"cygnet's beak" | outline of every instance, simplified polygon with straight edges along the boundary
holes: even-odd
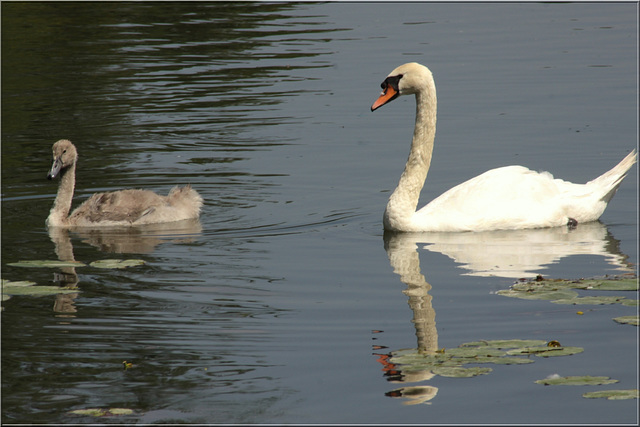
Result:
[[[47,175],[47,179],[50,180],[54,179],[59,173],[62,168],[62,162],[60,157],[56,157],[58,158],[55,158],[52,166],[50,170]]]

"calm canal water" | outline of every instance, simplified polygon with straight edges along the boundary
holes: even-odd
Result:
[[[35,281],[38,285],[74,284],[79,292],[38,297],[14,296],[2,303],[2,423],[96,423],[96,419],[68,413],[85,408],[129,408],[134,414],[98,419],[107,423],[537,423],[638,423],[637,400],[583,399],[586,391],[638,388],[638,327],[616,323],[611,318],[637,313],[637,305],[561,305],[546,301],[506,298],[496,293],[522,277],[546,276],[568,278],[637,273],[637,166],[630,172],[599,223],[581,225],[575,230],[387,236],[382,232],[381,215],[406,161],[413,125],[414,101],[406,97],[372,114],[369,110],[387,73],[404,62],[417,61],[432,68],[440,96],[435,154],[421,204],[486,169],[517,163],[575,182],[586,182],[612,167],[637,145],[637,4],[275,3],[114,3],[2,2],[2,279]],[[166,193],[174,184],[192,183],[206,201],[199,222],[129,231],[53,233],[44,226],[58,183],[46,181],[53,141],[71,139],[79,149],[77,203],[95,192],[135,187]],[[413,375],[387,363],[390,352],[429,345],[449,349],[470,341],[510,338],[552,340],[585,349],[578,355],[537,359],[527,365],[492,365],[492,373],[472,378]],[[145,265],[123,269],[75,268],[25,268],[8,265],[23,260],[55,260],[61,257],[88,263],[109,258],[145,260]],[[620,383],[600,386],[543,386],[533,382],[552,374],[609,376]]]

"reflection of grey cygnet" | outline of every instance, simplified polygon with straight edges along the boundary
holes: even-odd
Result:
[[[70,230],[63,228],[58,228],[54,227],[49,229],[49,235],[52,241],[55,245],[55,251],[60,261],[75,261],[72,244],[68,234]],[[68,317],[77,310],[74,304],[75,298],[79,295],[76,293],[58,293],[56,296],[53,311],[60,316]],[[54,273],[54,282],[67,289],[73,289],[78,288],[79,278],[74,267],[62,267],[60,273]]]
[[[384,226],[387,230],[411,232],[430,231],[481,231],[505,229],[523,229],[553,227],[595,221],[600,217],[628,171],[638,159],[635,149],[614,168],[586,184],[576,184],[554,178],[547,172],[538,173],[521,166],[509,166],[490,170],[449,190],[416,212],[420,193],[430,165],[435,137],[437,100],[435,84],[430,70],[425,66],[415,63],[407,63],[393,70],[382,84],[383,92],[372,106],[372,111],[402,95],[415,94],[417,107],[414,134],[409,157],[398,185],[389,200],[384,216]]]
[[[61,179],[54,205],[46,222],[48,226],[55,227],[133,226],[145,224],[164,223],[194,218],[198,218],[203,201],[199,194],[188,185],[182,188],[174,187],[166,197],[147,190],[131,189],[94,194],[70,214],[74,191],[76,162],[78,157],[76,148],[69,140],[59,140],[53,146],[53,165],[46,178],[53,179],[59,174]]]

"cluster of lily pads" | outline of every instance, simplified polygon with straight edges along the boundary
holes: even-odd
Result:
[[[497,294],[508,297],[527,299],[547,300],[556,304],[591,305],[619,304],[627,306],[638,306],[638,300],[619,295],[613,296],[580,296],[576,290],[623,291],[638,291],[638,279],[636,275],[630,276],[572,280],[560,279],[544,279],[539,275],[535,280],[518,282],[512,285],[510,289],[497,291]],[[638,315],[615,317],[614,321],[638,326]]]
[[[489,374],[493,369],[488,367],[464,367],[469,364],[525,364],[535,362],[531,356],[542,357],[551,357],[572,355],[583,352],[584,348],[563,346],[557,341],[510,339],[512,340],[492,340],[464,343],[456,348],[438,350],[434,352],[427,352],[416,349],[406,349],[392,352],[389,362],[395,365],[404,374],[421,373],[428,372],[440,376],[461,378]],[[569,385],[593,385],[608,384],[619,382],[606,377],[593,377],[589,376],[573,377],[557,377],[536,381],[536,383],[548,385],[564,384]],[[604,397],[610,399],[621,399],[638,398],[638,390],[611,390],[582,394],[587,398]]]
[[[579,347],[565,347],[552,345],[542,340],[528,340],[515,339],[509,340],[478,341],[462,344],[456,348],[438,350],[432,353],[426,353],[418,349],[412,349],[400,350],[392,352],[389,362],[401,366],[402,372],[407,373],[418,371],[429,371],[437,375],[449,377],[469,377],[486,374],[492,371],[492,368],[462,367],[468,364],[522,364],[533,363],[534,359],[527,357],[520,357],[534,355],[540,357],[562,356],[580,353],[584,350]]]
[[[40,296],[65,293],[76,293],[80,290],[76,288],[71,289],[63,287],[46,285],[38,285],[34,282],[30,281],[12,281],[1,279],[2,297],[2,302],[8,299],[12,296],[19,295]],[[77,261],[39,260],[30,260],[28,261],[21,261],[14,263],[9,263],[10,266],[23,267],[42,267],[53,268],[86,267],[87,265],[81,262]],[[124,268],[146,264],[143,260],[137,259],[119,260],[121,259],[104,259],[89,263],[89,267],[110,269],[117,268]]]
[[[22,261],[6,264],[10,266],[21,267],[49,267],[53,268],[72,267],[86,267],[85,263],[78,261],[39,260],[28,260],[26,261]],[[124,268],[146,264],[144,260],[136,259],[130,259],[126,260],[118,259],[104,259],[96,261],[90,263],[89,266],[97,268],[105,268],[109,269],[116,268]]]

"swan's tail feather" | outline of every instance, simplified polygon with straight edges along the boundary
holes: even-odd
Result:
[[[171,189],[167,197],[167,199],[170,205],[184,209],[188,212],[187,217],[192,218],[197,218],[199,215],[203,204],[203,200],[196,190],[193,189],[190,184],[188,184],[182,188],[177,186]]]
[[[603,191],[603,195],[600,199],[608,203],[616,192],[623,179],[625,178],[628,172],[637,160],[637,153],[635,148],[631,153],[627,155],[624,159],[613,168],[607,172],[591,181],[589,181],[586,185],[600,187]]]

